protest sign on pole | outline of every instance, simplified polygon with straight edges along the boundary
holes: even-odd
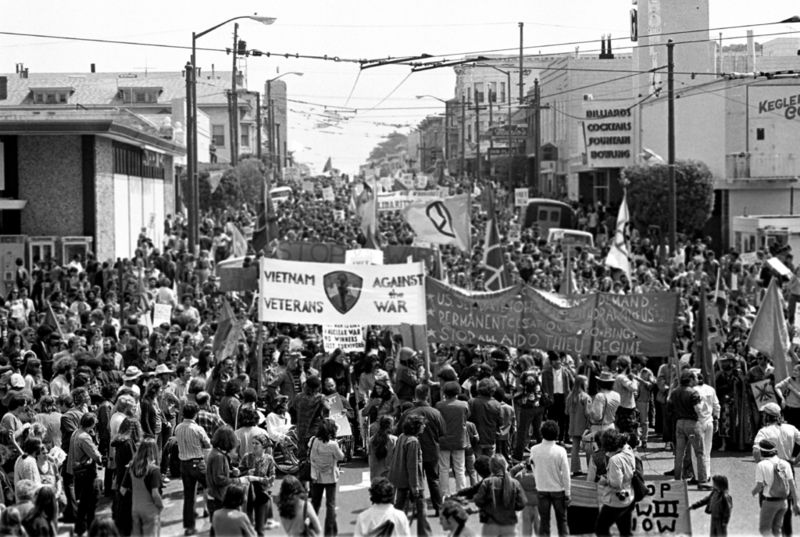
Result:
[[[154,304],[153,315],[153,326],[156,327],[160,326],[162,323],[171,324],[172,306],[164,304]]]
[[[337,426],[336,433],[336,437],[343,437],[352,435],[351,427],[340,394],[335,393],[325,397],[329,402],[329,418],[335,422]]]
[[[304,192],[308,192],[313,193],[314,191],[314,183],[311,181],[303,181],[302,188]]]
[[[739,258],[743,266],[750,266],[756,263],[758,259],[757,252],[751,252],[747,253],[742,253]]]
[[[425,324],[425,277],[422,263],[395,265],[344,265],[320,263],[303,263],[261,258],[259,284],[259,319],[263,322],[314,324],[325,324],[392,325],[402,323]]]
[[[528,188],[515,188],[515,207],[526,207],[528,203],[529,197],[529,192]]]
[[[364,326],[360,325],[351,325],[339,324],[337,325],[323,325],[322,329],[323,345],[326,353],[332,353],[334,350],[339,349],[346,353],[349,352],[363,352],[365,349],[365,336],[366,330]]]
[[[508,241],[513,243],[514,242],[521,242],[521,224],[511,224],[509,227],[508,237]]]
[[[330,201],[331,202],[335,201],[334,190],[333,192],[333,187],[329,186],[322,188],[323,199],[326,201]]]
[[[337,222],[338,221],[344,221],[345,217],[345,211],[343,210],[334,210],[334,216]]]

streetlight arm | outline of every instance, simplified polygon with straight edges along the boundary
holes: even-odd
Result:
[[[194,39],[197,39],[228,23],[236,20],[243,19],[249,19],[256,20],[265,24],[271,24],[275,20],[274,18],[253,16],[252,14],[247,16],[240,16],[232,18],[214,26],[202,32],[194,34]]]
[[[267,80],[268,84],[275,81],[287,75],[292,75],[303,76],[303,72],[286,72],[274,78]]]

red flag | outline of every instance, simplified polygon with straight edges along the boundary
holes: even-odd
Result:
[[[261,198],[258,205],[258,220],[253,232],[252,243],[253,248],[257,253],[261,250],[266,249],[270,242],[278,238],[279,235],[277,223],[277,216],[269,193],[270,189],[269,179],[265,177],[262,184]]]
[[[488,200],[488,208],[487,206],[488,220],[486,226],[486,230],[484,250],[484,282],[485,290],[490,291],[495,291],[503,289],[510,285],[511,279],[504,262],[504,250],[500,242],[495,213],[494,200],[494,194],[491,186],[487,186],[484,190],[484,195]]]
[[[323,173],[325,173],[331,170],[332,168],[332,163],[331,156],[330,158],[329,156],[323,169]]]

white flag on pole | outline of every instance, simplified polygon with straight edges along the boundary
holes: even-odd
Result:
[[[624,196],[620,207],[616,224],[616,228],[615,235],[608,254],[604,263],[608,266],[620,269],[630,278],[631,277],[630,254],[628,245],[626,239],[626,227],[630,220],[627,204],[626,196]]]

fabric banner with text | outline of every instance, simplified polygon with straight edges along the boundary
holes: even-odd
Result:
[[[398,265],[351,265],[319,263],[304,263],[271,259],[261,259],[259,278],[259,319],[263,322],[325,324],[391,325],[403,323],[425,324],[425,279],[423,263],[413,263]]]
[[[670,293],[653,293],[633,295],[619,295],[603,293],[566,296],[543,292],[526,286],[520,285],[489,293],[464,291],[428,277],[426,284],[428,342],[451,344],[468,344],[487,343],[516,347],[569,352],[579,355],[619,355],[670,356],[675,330],[675,319],[677,311],[677,295]]]

